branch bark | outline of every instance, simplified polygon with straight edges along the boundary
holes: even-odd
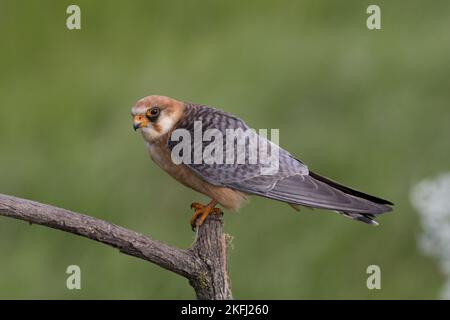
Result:
[[[196,240],[190,249],[182,249],[174,247],[136,232],[87,215],[28,200],[6,195],[0,194],[0,215],[29,222],[85,237],[100,242],[118,249],[123,253],[149,261],[163,268],[176,273],[188,279],[190,284],[194,289],[198,299],[214,299],[219,300],[232,299],[230,284],[227,268],[227,240],[223,230],[222,215],[209,216],[197,232]]]

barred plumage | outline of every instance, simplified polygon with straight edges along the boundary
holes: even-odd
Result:
[[[178,178],[179,174],[171,173],[176,179],[198,191],[206,194],[221,204],[220,196],[210,190],[217,188],[224,190],[233,190],[241,194],[256,195],[296,205],[333,210],[353,219],[371,224],[377,224],[374,220],[378,215],[392,210],[390,202],[355,190],[309,171],[308,167],[285,150],[271,143],[264,137],[253,134],[258,144],[267,143],[269,151],[278,151],[279,158],[277,171],[270,174],[262,174],[264,167],[267,163],[258,158],[258,163],[252,163],[249,156],[250,140],[245,140],[245,163],[237,163],[238,151],[233,156],[235,161],[231,163],[207,163],[203,161],[199,163],[185,163],[180,165],[179,170],[186,170],[209,186],[205,192],[197,183],[188,182],[189,178]],[[142,128],[144,136],[151,146],[157,141],[163,144],[159,152],[165,148],[169,154],[180,141],[170,140],[170,133],[177,129],[187,130],[193,137],[195,134],[195,122],[200,121],[202,134],[211,129],[218,130],[222,136],[222,141],[226,141],[227,129],[251,130],[249,126],[240,118],[217,109],[202,105],[180,102],[169,98],[157,96],[150,96],[140,101],[134,108],[133,114],[138,114],[141,110],[145,110],[155,105],[161,108],[161,122],[166,117],[173,117],[177,114],[177,118],[165,122],[174,124],[170,130],[161,129],[161,136],[145,135],[146,128]],[[200,141],[200,145],[195,145],[193,138],[191,144],[191,157],[194,158],[194,151],[196,147],[206,148],[211,141]],[[226,154],[226,147],[224,143],[222,153]],[[146,125],[153,128],[158,123]],[[233,146],[237,148],[237,141],[233,141]],[[176,167],[170,167],[170,171],[175,171]],[[258,152],[259,157],[265,156]]]

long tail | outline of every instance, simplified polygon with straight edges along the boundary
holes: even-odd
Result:
[[[378,224],[374,219],[379,215],[392,210],[393,203],[387,200],[376,197],[353,189],[342,185],[328,178],[321,176],[310,171],[308,176],[293,176],[279,181],[270,192],[265,194],[266,197],[283,201],[293,205],[300,205],[309,207],[333,210],[347,217],[366,223],[374,225]]]
[[[379,211],[375,209],[374,213],[363,213],[344,211],[339,211],[337,212],[349,218],[373,225],[378,225],[378,223],[374,220],[378,214],[379,215],[383,213],[392,211],[393,203],[387,200],[373,196],[345,186],[338,183],[328,178],[319,175],[313,172],[309,172],[309,175],[315,179],[322,182],[347,194],[355,197],[369,201],[378,205]]]

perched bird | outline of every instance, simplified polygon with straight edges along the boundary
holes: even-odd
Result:
[[[390,201],[375,197],[342,185],[328,178],[319,175],[309,170],[305,164],[280,147],[269,144],[268,150],[278,150],[278,168],[273,172],[267,173],[263,172],[264,163],[251,163],[247,154],[244,163],[231,162],[215,163],[204,161],[179,162],[173,160],[173,152],[177,145],[172,134],[180,129],[194,136],[197,130],[195,123],[201,123],[201,134],[211,129],[217,134],[225,136],[229,129],[246,131],[250,129],[243,120],[226,112],[203,105],[183,102],[168,97],[153,95],[139,100],[132,109],[133,127],[141,132],[151,157],[164,171],[183,184],[211,198],[209,204],[192,203],[191,208],[196,209],[190,223],[193,229],[202,224],[209,214],[222,212],[216,205],[220,204],[223,208],[237,210],[251,194],[288,203],[295,208],[301,206],[333,210],[347,217],[370,224],[377,225],[374,220],[378,215],[392,210]],[[266,138],[258,135],[257,142],[268,142]],[[195,139],[190,142],[193,148],[189,152],[195,153]],[[209,141],[200,140],[201,147],[205,147]],[[244,151],[251,145],[246,141]],[[238,155],[234,154],[232,159],[236,160]]]

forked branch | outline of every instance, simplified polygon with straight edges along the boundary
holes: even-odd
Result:
[[[198,299],[232,299],[227,269],[227,242],[223,229],[222,216],[210,216],[198,230],[196,241],[190,249],[184,249],[176,248],[133,231],[87,215],[28,200],[6,195],[0,194],[0,215],[29,222],[85,237],[108,245],[118,249],[123,253],[146,260],[186,278],[195,290]]]

